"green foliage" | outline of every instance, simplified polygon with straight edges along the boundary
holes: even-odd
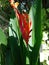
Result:
[[[4,0],[0,0],[0,13],[1,11],[0,15],[2,15],[5,19],[9,20],[12,9],[10,6],[9,0],[5,0],[4,2]]]
[[[48,13],[49,12],[49,8],[47,8]]]
[[[17,18],[13,18],[13,20],[11,17],[9,25],[9,36],[13,36],[16,37],[16,33],[19,39],[21,37],[21,35],[18,22]]]
[[[45,22],[47,16],[45,8],[42,8],[41,11],[41,18],[42,22]]]
[[[39,53],[39,51],[41,43],[42,34],[41,31],[41,0],[37,0],[39,1],[36,1],[35,5],[36,3],[36,6],[33,6],[35,10],[34,19],[34,24],[35,36],[35,43],[34,41],[35,44],[33,48],[32,47],[32,52],[30,54],[30,62],[31,64],[29,65],[36,65]],[[40,13],[39,14],[39,12],[40,12]],[[32,42],[33,44],[33,41]]]
[[[35,41],[35,32],[34,23],[34,19],[35,11],[36,11],[34,7],[33,8],[33,4],[30,10],[29,15],[29,16],[31,20],[32,24],[32,31],[31,36],[32,36],[29,40],[29,44],[34,47]]]
[[[49,18],[48,18],[48,14],[49,14],[48,9],[42,8],[41,12],[42,30],[49,31]],[[48,13],[48,14],[47,13]]]
[[[4,33],[0,27],[0,46],[2,44],[7,45],[7,39]]]
[[[25,45],[25,43],[23,39],[21,34],[20,29],[17,18],[16,19],[14,14],[13,16],[13,12],[12,12],[9,24],[9,36],[7,40],[7,46],[6,46],[3,44],[1,44],[1,48],[2,54],[1,52],[2,57],[1,64],[4,65],[28,65],[26,64],[30,65],[34,65],[38,64],[39,51],[41,43],[42,34],[41,29],[41,0],[37,0],[39,1],[35,0],[33,4],[30,9],[29,14],[30,17],[32,22],[32,34],[31,32],[32,36],[31,34],[32,38],[30,40],[31,42],[29,44],[31,43],[33,45],[27,45],[29,46]],[[3,35],[2,32],[1,35]],[[4,37],[5,37],[5,36],[4,35]],[[2,38],[3,38],[3,37],[2,36]],[[1,40],[2,42],[2,39]],[[4,41],[3,40],[3,42],[4,42]]]

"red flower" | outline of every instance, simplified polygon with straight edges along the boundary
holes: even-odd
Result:
[[[20,29],[22,33],[22,36],[26,42],[27,46],[28,44],[29,39],[31,36],[29,35],[31,31],[30,29],[31,25],[31,21],[29,19],[29,15],[26,13],[22,13],[22,14],[17,10],[15,8],[15,12],[18,18],[19,22]]]
[[[29,35],[31,31],[30,28],[32,23],[31,22],[29,18],[29,15],[26,13],[20,13],[17,8],[17,6],[20,4],[17,2],[15,3],[12,4],[12,5],[16,14],[17,18],[18,17],[20,29],[21,30],[23,39],[25,40],[27,45],[28,45],[29,38],[32,36]],[[11,1],[12,0],[10,0],[10,1]]]

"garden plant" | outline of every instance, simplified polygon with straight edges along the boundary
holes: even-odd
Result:
[[[41,22],[41,0],[34,0],[32,1],[26,0],[22,2],[22,0],[18,1],[20,0],[9,0],[8,2],[10,6],[9,11],[11,7],[11,13],[9,17],[7,18],[9,19],[8,26],[8,36],[6,36],[6,35],[0,27],[0,51],[1,61],[1,65],[40,65],[39,62],[40,64],[39,59],[39,53],[42,37]]]

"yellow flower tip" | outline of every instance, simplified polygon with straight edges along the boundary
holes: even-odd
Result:
[[[15,4],[16,9],[18,7],[19,3],[17,1]]]

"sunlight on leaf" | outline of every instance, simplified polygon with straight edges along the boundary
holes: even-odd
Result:
[[[20,37],[21,36],[19,27],[17,18],[13,18],[13,20],[11,17],[10,21],[9,25],[10,23],[9,32],[9,36],[13,36],[16,37],[16,33],[19,39]]]
[[[30,32],[31,36],[29,40],[30,47],[31,46],[33,46],[34,48],[35,40],[35,34],[34,23],[34,16],[36,12],[35,8],[32,6],[29,13],[29,16],[31,20],[32,24],[32,30],[31,34]]]

